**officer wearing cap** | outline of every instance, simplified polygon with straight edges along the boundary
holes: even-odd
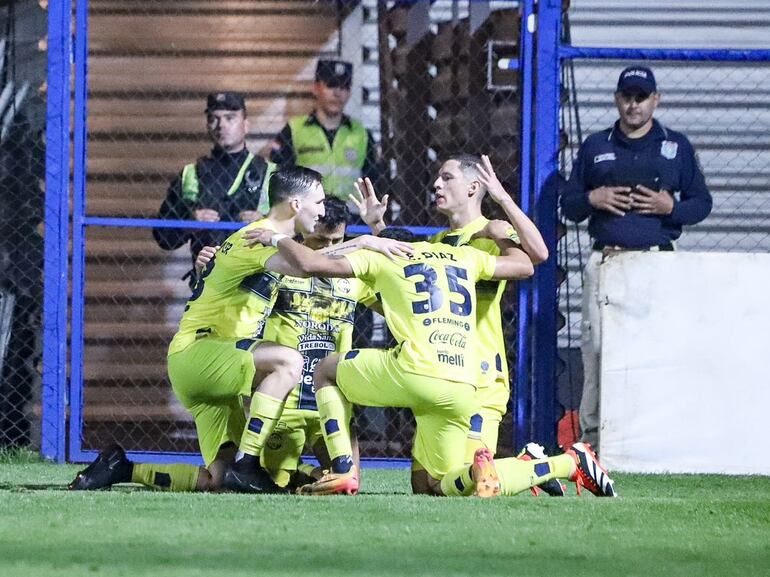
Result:
[[[619,116],[613,127],[589,136],[580,147],[570,178],[561,192],[561,211],[567,219],[578,222],[588,219],[588,230],[593,242],[593,251],[585,266],[583,275],[582,352],[584,367],[584,386],[580,409],[580,418],[583,440],[598,446],[599,418],[599,355],[601,340],[599,321],[599,268],[605,256],[625,250],[674,251],[674,241],[680,237],[683,225],[693,225],[705,219],[711,211],[712,199],[691,143],[685,136],[662,125],[652,117],[660,100],[653,71],[646,66],[630,66],[621,72],[614,97]]]
[[[275,165],[251,153],[246,146],[246,137],[249,127],[244,97],[236,92],[219,92],[208,95],[205,109],[207,132],[214,145],[208,156],[199,158],[197,162],[186,165],[179,176],[172,181],[159,211],[159,219],[195,220],[202,222],[235,221],[247,223],[256,220],[268,212],[267,197],[267,183]],[[174,250],[189,241],[193,264],[200,249],[208,245],[219,245],[230,233],[226,231],[154,228],[153,235],[160,247],[166,250]]]
[[[357,178],[368,177],[375,181],[378,175],[376,147],[369,132],[362,123],[344,114],[343,110],[350,97],[353,67],[351,63],[339,60],[318,60],[313,88],[315,103],[314,109],[310,114],[291,118],[273,142],[270,160],[279,165],[298,165],[312,168],[324,175],[323,183],[326,194],[347,201],[350,194],[355,193],[354,184]]]

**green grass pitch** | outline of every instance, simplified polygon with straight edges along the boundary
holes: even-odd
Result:
[[[263,496],[158,493],[127,487],[99,493],[68,493],[63,488],[79,467],[47,464],[17,456],[0,458],[0,577],[117,576],[189,577],[198,576],[414,576],[628,576],[651,577],[735,576],[749,577],[770,575],[770,478],[756,477],[616,475],[619,499],[598,499],[588,494],[560,499],[525,495],[491,500],[428,498],[408,495],[407,470],[364,470],[362,494],[356,497]]]

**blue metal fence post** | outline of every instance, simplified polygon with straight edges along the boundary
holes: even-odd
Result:
[[[44,458],[64,463],[65,457],[67,313],[68,269],[68,219],[70,104],[70,63],[71,45],[70,28],[72,8],[70,0],[50,0],[48,7],[48,37],[46,143],[46,172],[43,324],[43,371],[41,401],[42,408],[41,431],[41,453]]]
[[[83,333],[85,249],[85,223],[87,160],[87,138],[88,42],[88,0],[77,0],[75,20],[75,44],[74,49],[75,77],[74,140],[72,230],[72,299],[70,349],[70,399],[69,454],[71,460],[80,460],[82,447],[83,407]]]
[[[521,102],[521,155],[520,178],[520,207],[524,213],[532,218],[532,147],[533,111],[534,37],[535,27],[534,0],[523,0],[522,7],[520,52]],[[530,419],[529,386],[531,374],[531,347],[530,330],[531,322],[530,309],[532,286],[530,281],[519,282],[517,344],[517,363],[512,401],[513,419],[513,436],[512,443],[515,449],[528,440],[528,426]]]
[[[534,321],[532,399],[533,418],[531,432],[533,438],[549,447],[556,444],[556,329],[557,306],[556,298],[557,196],[559,127],[559,48],[562,7],[562,0],[541,0],[538,4],[536,73],[537,83],[535,88],[536,116],[534,178],[534,199],[535,221],[544,238],[551,256],[546,262],[536,267],[532,307]]]

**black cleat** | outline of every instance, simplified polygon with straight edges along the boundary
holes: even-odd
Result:
[[[268,472],[259,466],[245,465],[239,461],[226,469],[222,482],[222,490],[240,493],[272,494],[275,493],[287,493],[288,489],[281,487],[274,483]]]
[[[123,448],[116,444],[100,452],[97,458],[85,469],[77,473],[76,477],[68,486],[68,490],[92,490],[109,489],[113,484],[131,482],[133,464],[128,459]]]

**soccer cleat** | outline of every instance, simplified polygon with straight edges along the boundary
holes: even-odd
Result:
[[[499,495],[501,490],[500,480],[495,465],[492,453],[487,448],[483,447],[476,450],[473,461],[471,475],[475,485],[473,495],[483,498],[491,498]]]
[[[581,494],[582,486],[586,488],[592,493],[597,496],[612,497],[616,497],[617,495],[614,489],[614,482],[599,461],[598,458],[588,443],[576,443],[565,453],[573,457],[576,463],[576,469],[569,480],[575,482],[578,494]]]
[[[68,485],[68,489],[74,491],[109,489],[113,484],[130,482],[132,473],[133,465],[128,459],[122,447],[116,444],[102,451],[92,463],[82,471],[78,472],[74,480]]]
[[[552,479],[539,485],[531,487],[531,491],[534,496],[539,496],[540,492],[544,492],[551,496],[566,496],[566,486],[558,479]],[[526,444],[516,458],[526,461],[533,460],[545,459],[549,456],[545,452],[542,446],[533,442]]]
[[[227,468],[224,474],[221,486],[223,490],[240,493],[265,494],[282,493],[286,493],[287,489],[280,487],[273,481],[268,472],[258,466],[251,467],[237,462]]]
[[[304,495],[333,495],[337,494],[356,495],[359,489],[359,481],[356,467],[354,466],[346,473],[335,473],[327,472],[317,481],[313,483],[304,485],[297,489],[297,494]]]

